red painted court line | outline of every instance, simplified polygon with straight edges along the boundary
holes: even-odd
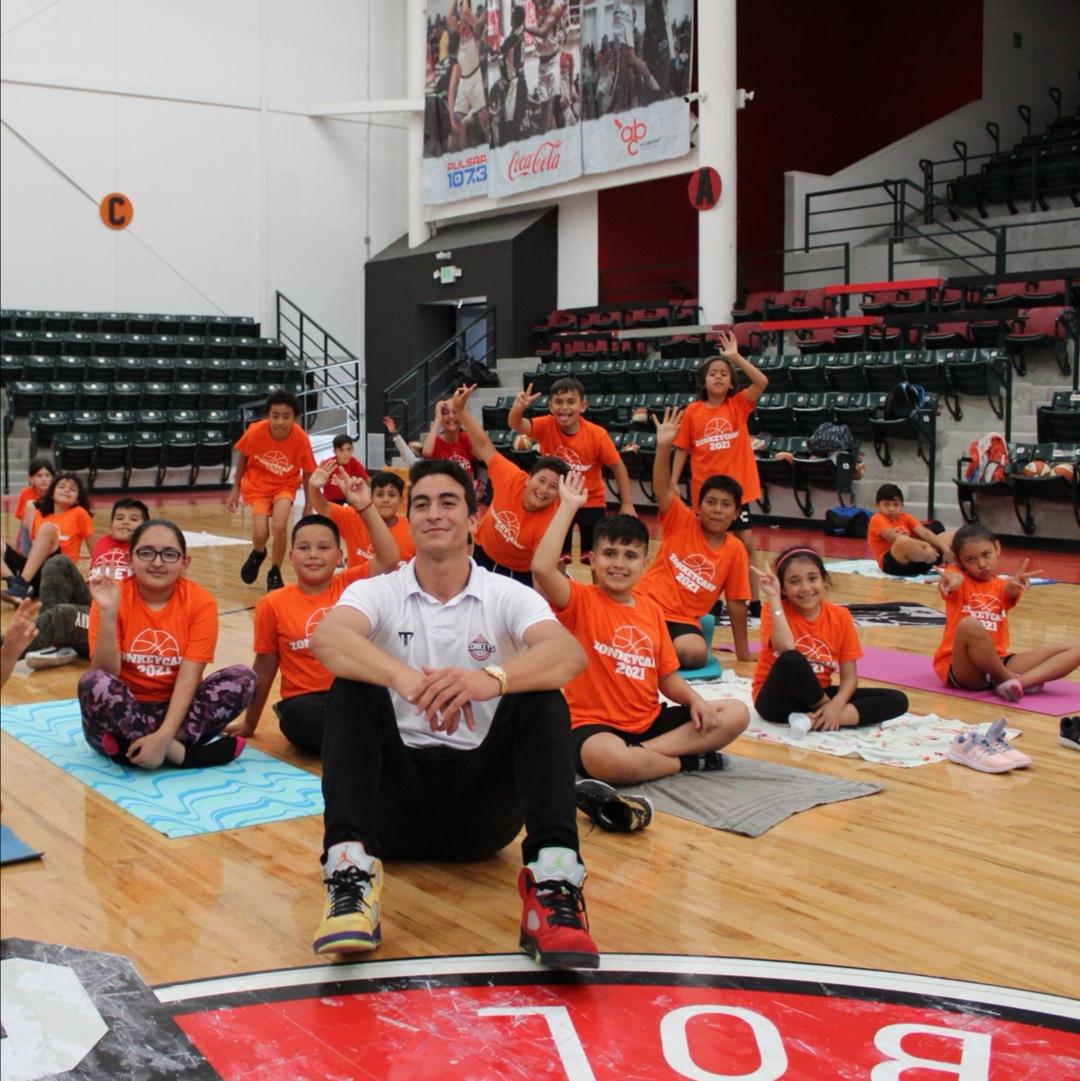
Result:
[[[838,295],[887,290],[925,289],[941,287],[947,279],[935,278],[926,278],[895,281],[869,282],[827,285],[824,291],[825,295]]]

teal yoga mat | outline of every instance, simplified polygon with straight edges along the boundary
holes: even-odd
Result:
[[[4,707],[2,729],[107,799],[171,839],[321,814],[324,808],[320,778],[248,746],[238,758],[227,765],[203,769],[179,770],[165,766],[153,771],[118,765],[89,748],[83,736],[77,699]]]

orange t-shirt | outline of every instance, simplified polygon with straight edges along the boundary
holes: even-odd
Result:
[[[587,724],[600,724],[633,733],[642,732],[650,727],[660,710],[659,679],[678,670],[679,663],[659,605],[645,597],[635,597],[635,604],[627,605],[614,601],[596,587],[570,580],[570,600],[565,608],[555,613],[558,620],[571,631],[585,649],[589,663],[563,690],[570,711],[572,728]]]
[[[491,505],[477,527],[476,541],[493,561],[514,571],[529,571],[535,549],[559,506],[556,499],[544,508],[536,511],[526,511],[522,502],[528,475],[500,454],[496,452],[487,462],[488,474],[492,484],[493,496]]]
[[[921,524],[912,515],[902,512],[895,522],[880,512],[875,512],[869,520],[867,539],[872,556],[880,566],[886,553],[890,551],[892,542],[884,540],[881,536],[883,530],[890,529],[902,535],[914,536],[916,528]]]
[[[953,642],[958,624],[965,616],[973,616],[988,632],[999,657],[1009,653],[1009,633],[1007,613],[1017,602],[1018,598],[1011,598],[1005,594],[1006,580],[995,576],[990,582],[979,582],[966,575],[956,566],[948,566],[947,572],[961,574],[962,582],[961,587],[946,597],[946,622],[942,639],[934,655],[932,663],[935,672],[943,683],[947,683],[953,649]]]
[[[695,401],[686,407],[674,445],[688,453],[691,469],[691,503],[696,505],[700,488],[709,475],[729,475],[741,485],[743,503],[748,504],[761,496],[760,482],[747,424],[750,413],[756,408],[756,402],[751,402],[743,390],[727,396],[722,404],[714,406],[704,401]]]
[[[171,696],[180,665],[184,660],[207,664],[213,660],[218,632],[217,606],[213,596],[201,586],[182,576],[176,581],[173,593],[165,607],[158,611],[151,610],[139,595],[136,579],[130,577],[119,583],[120,601],[117,616],[117,636],[121,662],[119,677],[139,701],[167,701]],[[90,611],[88,634],[90,651],[93,656],[100,624],[100,610],[94,602]]]
[[[332,674],[315,659],[310,650],[310,638],[321,619],[335,604],[346,587],[356,580],[367,576],[367,564],[338,573],[323,591],[317,594],[307,594],[294,584],[267,594],[256,605],[254,619],[254,653],[259,654],[276,654],[281,675],[281,698],[289,698],[297,695],[327,691],[333,680]]]
[[[78,564],[80,548],[84,540],[93,534],[93,522],[87,511],[80,506],[74,506],[62,512],[51,514],[44,518],[39,510],[32,521],[31,538],[36,538],[41,526],[45,522],[52,522],[57,526],[59,533],[59,552]]]
[[[587,507],[605,507],[607,499],[602,470],[603,464],[612,467],[622,460],[606,430],[582,417],[577,432],[571,435],[562,431],[554,417],[549,415],[531,419],[532,438],[539,444],[541,455],[557,457],[567,462],[573,472],[584,476],[588,493]]]
[[[338,527],[346,554],[346,563],[348,568],[363,566],[375,558],[375,552],[368,528],[361,517],[351,506],[330,504],[329,516]],[[398,516],[394,525],[389,530],[398,548],[400,561],[407,561],[415,555],[415,549],[406,517]]]
[[[22,520],[25,513],[27,503],[33,500],[36,501],[39,497],[37,490],[31,486],[25,486],[19,493],[14,515],[21,529],[22,525]]]
[[[649,597],[659,605],[667,622],[693,623],[712,608],[722,591],[728,601],[750,600],[748,555],[745,546],[734,537],[726,534],[719,548],[710,547],[698,517],[676,496],[666,511],[659,514],[661,529],[660,548],[636,587],[636,594]]]
[[[270,434],[268,420],[252,422],[234,447],[246,456],[247,460],[241,480],[241,493],[246,501],[256,498],[269,498],[286,491],[294,492],[300,483],[302,472],[312,473],[316,467],[308,435],[295,423],[285,440],[276,440]]]
[[[785,600],[783,608],[794,639],[794,648],[806,657],[823,688],[831,685],[833,673],[838,672],[840,662],[856,660],[863,655],[851,614],[847,609],[826,601],[821,601],[819,616],[813,620],[807,619]],[[763,605],[760,632],[760,651],[753,678],[752,693],[756,697],[775,661],[776,654],[771,644],[772,614],[768,605]]]

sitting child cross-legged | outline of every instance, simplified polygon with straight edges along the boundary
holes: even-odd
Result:
[[[749,712],[740,702],[706,702],[677,673],[679,663],[659,605],[633,591],[645,567],[649,540],[646,528],[636,517],[620,514],[602,519],[594,529],[591,567],[595,585],[585,585],[562,575],[559,565],[563,539],[588,495],[582,475],[572,474],[559,480],[560,504],[536,550],[532,566],[534,585],[550,602],[560,622],[572,632],[586,651],[589,666],[563,689],[569,708],[578,771],[592,781],[579,782],[578,803],[604,828],[629,830],[644,827],[652,815],[646,800],[641,814],[616,819],[592,814],[597,796],[609,804],[618,798],[610,785],[630,785],[680,773],[723,768],[723,757],[717,752],[745,730]],[[677,705],[662,705],[658,697],[661,692]]]
[[[176,766],[195,767],[223,764],[237,757],[245,741],[232,736],[214,739],[250,702],[257,682],[253,670],[241,664],[224,668],[203,679],[204,667],[213,660],[218,632],[217,608],[212,594],[183,575],[190,564],[183,533],[173,522],[152,518],[138,527],[131,537],[132,576],[118,582],[112,567],[93,572],[89,584],[92,601],[89,626],[90,668],[78,681],[78,694],[85,738],[94,749],[120,763],[154,770],[167,761]]]
[[[773,575],[750,570],[758,575],[762,599],[761,648],[752,683],[755,709],[767,722],[790,723],[790,714],[808,714],[813,729],[822,731],[878,723],[904,714],[908,708],[908,698],[900,691],[881,688],[858,688],[856,662],[862,653],[850,611],[825,599],[828,576],[821,558],[812,548],[792,547],[779,555]],[[840,685],[832,685],[832,675],[839,671]]]

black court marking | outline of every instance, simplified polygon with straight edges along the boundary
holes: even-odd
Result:
[[[219,613],[219,617],[227,616],[240,613],[254,610],[255,604],[243,607],[229,610]]]

